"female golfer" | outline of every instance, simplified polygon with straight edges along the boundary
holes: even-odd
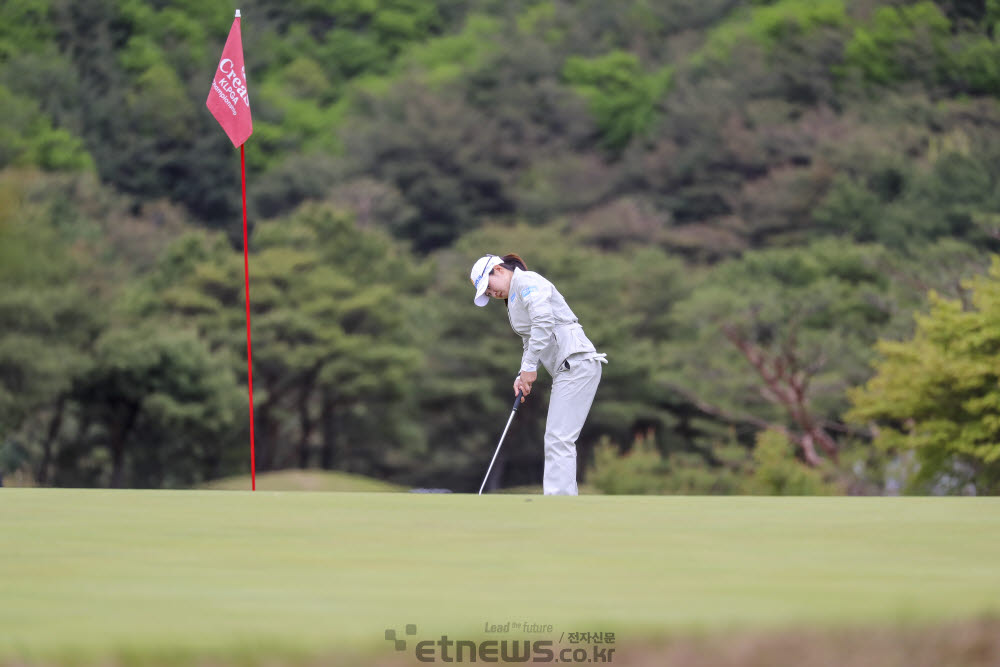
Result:
[[[602,374],[601,363],[607,363],[605,354],[598,353],[564,299],[553,284],[537,273],[528,271],[524,262],[516,253],[502,256],[486,255],[474,264],[470,276],[476,290],[474,301],[476,306],[485,306],[491,297],[505,300],[512,329],[523,339],[523,354],[519,373],[513,384],[514,394],[530,395],[540,362],[553,378],[544,442],[545,457],[543,491],[547,495],[577,495],[576,443],[592,404]]]

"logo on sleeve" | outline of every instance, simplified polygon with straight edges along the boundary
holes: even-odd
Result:
[[[520,295],[522,299],[526,299],[533,293],[537,292],[537,286],[528,286],[521,290]]]

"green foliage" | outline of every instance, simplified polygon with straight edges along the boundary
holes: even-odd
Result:
[[[373,17],[371,25],[381,41],[386,44],[391,53],[398,53],[407,43],[427,37],[430,31],[439,25],[436,9],[433,4],[416,0],[384,0]]]
[[[810,377],[806,401],[821,419],[836,419],[845,406],[844,385],[865,380],[871,348],[880,331],[893,326],[898,302],[907,303],[908,294],[891,285],[882,269],[887,261],[882,248],[857,246],[830,240],[799,249],[776,249],[747,253],[741,259],[723,264],[705,278],[679,308],[679,320],[687,324],[690,337],[671,347],[669,364],[678,375],[674,383],[700,396],[725,412],[738,416],[748,410],[756,416],[795,427],[787,405],[776,392],[777,386],[768,386],[734,341],[743,341],[760,355],[761,368],[773,367],[774,376]]]
[[[386,450],[400,445],[400,426],[411,375],[419,362],[399,303],[401,290],[418,289],[419,272],[382,234],[358,230],[351,219],[326,207],[304,207],[289,219],[264,224],[257,230],[251,260],[251,304],[258,434],[258,464],[262,471],[295,463],[303,467],[315,464],[366,473],[387,473]],[[194,328],[207,346],[225,359],[233,376],[246,381],[243,257],[209,236],[188,236],[170,250],[149,283],[136,289],[129,299],[130,308],[136,315],[164,317],[179,328]]]
[[[879,7],[876,11],[870,27],[858,26],[845,50],[845,64],[859,71],[867,81],[878,84],[889,84],[911,79],[933,83],[938,75],[939,64],[944,54],[945,42],[951,27],[949,20],[933,2],[923,1],[911,5]]]
[[[886,220],[881,209],[882,200],[862,183],[844,174],[838,174],[823,200],[813,213],[814,219],[825,227],[849,234],[858,241],[867,242],[878,240],[887,240],[902,241],[898,234],[892,234],[897,230],[883,230],[880,226]]]
[[[0,432],[14,432],[27,421],[38,417],[57,398],[68,393],[73,377],[89,368],[92,362],[88,353],[88,345],[99,330],[100,315],[89,310],[85,293],[72,285],[41,288],[37,286],[7,289],[0,299],[0,414]]]
[[[151,325],[109,329],[95,343],[92,367],[77,376],[71,396],[80,407],[82,421],[90,425],[81,436],[94,446],[89,457],[81,457],[76,469],[60,469],[56,481],[61,484],[97,483],[114,487],[188,486],[204,479],[205,471],[217,472],[228,445],[233,442],[238,411],[244,397],[234,375],[227,369],[223,358],[215,355],[192,332],[155,329]],[[111,466],[101,465],[105,452]]]
[[[416,43],[408,48],[400,57],[400,69],[412,68],[422,70],[427,81],[438,85],[453,80],[462,74],[475,70],[483,66],[487,57],[497,51],[496,35],[501,29],[501,23],[496,19],[486,15],[475,14],[467,17],[466,22],[462,30],[454,35],[440,37],[428,42]]]
[[[397,221],[398,227],[390,230],[397,235],[412,240],[418,250],[425,251],[449,244],[463,232],[475,227],[481,216],[509,214],[513,206],[508,184],[509,147],[503,145],[505,128],[489,121],[487,114],[457,100],[441,99],[422,86],[411,86],[384,98],[370,100],[368,119],[356,122],[346,139],[346,147],[359,172],[371,173],[398,189],[418,215]]]
[[[10,54],[0,58],[0,84],[18,93],[27,88],[44,100],[40,113],[32,107],[0,127],[4,148],[0,166],[11,161],[54,169],[85,169],[95,164],[103,178],[145,200],[165,196],[184,203],[195,216],[212,225],[239,217],[239,196],[232,197],[231,156],[224,138],[198,100],[204,99],[206,79],[233,17],[208,3],[182,2],[162,6],[135,0],[117,0],[107,3],[54,3],[6,3],[0,47]],[[344,2],[332,7],[315,3],[294,3],[268,8],[266,2],[245,9],[243,31],[257,131],[264,153],[247,152],[251,171],[278,168],[289,154],[307,148],[335,153],[341,148],[335,129],[341,124],[348,98],[344,93],[344,82],[360,75],[387,72],[401,52],[446,27],[439,4],[450,22],[460,18],[447,1],[437,3],[420,0],[384,0],[380,2]],[[51,85],[23,71],[36,51],[73,70],[72,86]],[[57,118],[58,124],[51,130],[47,114]]]
[[[1000,90],[1000,66],[998,62],[1000,47],[996,40],[996,24],[990,34],[961,34],[956,37],[949,58],[946,62],[947,71],[946,76],[953,86],[960,91],[976,95],[996,95]]]
[[[279,155],[294,147],[307,146],[313,150],[336,152],[339,146],[336,135],[329,132],[329,128],[336,126],[343,114],[343,106],[323,103],[335,98],[335,91],[315,62],[301,58],[289,64],[285,70],[278,73],[272,78],[262,81],[258,88],[256,98],[273,109],[273,121],[266,121],[261,139],[265,149],[255,161],[254,166],[265,169],[276,165],[269,157]]]
[[[49,14],[50,2],[43,0],[9,0],[0,5],[0,65],[19,54],[42,49],[44,44],[54,36]]]
[[[53,127],[50,118],[41,112],[36,103],[29,98],[16,95],[0,83],[0,106],[4,111],[0,124],[0,168],[9,165],[24,166],[35,166],[51,170],[86,170],[94,168],[93,161],[80,140],[63,129]]]
[[[870,27],[859,27],[845,51],[845,64],[861,73],[866,80],[880,84],[893,84],[911,80],[919,80],[932,89],[942,85],[955,92],[976,95],[995,95],[1000,89],[1000,71],[997,58],[1000,52],[995,29],[1000,14],[995,1],[984,3],[921,2],[910,6],[879,8]]]
[[[527,0],[520,3],[516,17],[517,29],[523,36],[530,36],[566,53],[592,57],[615,50],[627,50],[658,61],[667,55],[665,46],[675,37],[687,30],[699,33],[731,12],[734,4],[728,0],[677,0],[667,3],[644,0],[630,0],[622,2],[606,2],[602,0],[579,0],[571,4],[551,1]],[[494,6],[506,8],[512,6],[511,2],[498,3],[494,1]]]
[[[623,455],[619,453],[618,448],[605,438],[595,448],[593,465],[587,471],[587,482],[605,494],[632,495],[668,492],[670,484],[666,474],[669,468],[656,447],[655,439],[637,437],[629,451]]]
[[[539,2],[527,8],[518,16],[517,25],[519,32],[526,34],[531,34],[542,30],[546,30],[545,39],[550,42],[559,42],[563,36],[562,31],[548,26],[556,16],[557,8],[553,2]]]
[[[822,27],[844,28],[848,21],[844,0],[815,0],[807,3],[796,0],[780,0],[776,2],[759,3],[712,28],[708,33],[705,46],[695,57],[696,63],[711,62],[729,62],[736,47],[748,41],[758,45],[767,51],[772,51],[782,42],[791,38],[806,35]]]
[[[593,463],[588,467],[586,480],[588,484],[606,494],[625,495],[652,494],[735,494],[739,488],[738,470],[745,462],[746,454],[739,449],[729,453],[730,460],[727,465],[709,466],[699,456],[682,453],[673,453],[668,457],[663,456],[657,448],[655,435],[651,432],[644,436],[637,436],[628,451],[621,453],[618,447],[605,438],[595,447]]]
[[[915,334],[909,339],[897,341],[883,340],[877,346],[879,357],[874,366],[876,375],[863,386],[849,393],[852,405],[848,419],[876,424],[875,442],[880,448],[897,452],[914,450],[921,468],[910,490],[920,492],[931,490],[962,493],[971,485],[977,493],[994,494],[1000,491],[1000,421],[996,417],[1000,402],[1000,374],[1000,260],[995,258],[989,272],[968,282],[969,303],[943,298],[932,293],[930,311],[917,317]]]
[[[835,486],[825,481],[820,471],[812,468],[807,468],[795,459],[793,445],[782,432],[772,429],[758,433],[753,454],[753,472],[746,480],[742,489],[744,493],[752,495],[805,496],[826,495],[834,495],[837,490]]]
[[[517,251],[559,286],[599,347],[612,358],[578,451],[585,463],[602,437],[622,444],[651,429],[660,435],[667,491],[736,492],[750,473],[755,434],[770,426],[784,428],[799,459],[823,432],[831,439],[819,454],[850,490],[879,491],[898,462],[840,423],[847,388],[869,380],[875,339],[908,337],[912,312],[929,288],[963,298],[958,282],[1000,248],[997,113],[996,1],[879,3],[871,8],[840,0],[551,2],[482,0],[253,0],[242,21],[256,130],[246,150],[260,464],[338,467],[423,485],[472,489],[492,451],[519,351],[499,311],[469,306],[467,267],[483,252]],[[136,331],[176,332],[187,340],[157,339],[163,363],[182,371],[201,359],[217,378],[202,377],[191,391],[227,391],[246,382],[239,173],[236,152],[203,106],[208,79],[234,17],[205,2],[11,0],[0,6],[0,281],[5,298],[0,387],[5,446],[27,452],[29,472],[46,483],[109,483],[169,485],[245,470],[246,410],[196,413],[176,382],[161,393],[137,383],[130,399],[144,406],[112,462],[113,419],[72,391],[98,360],[95,343]],[[523,411],[501,470],[504,484],[538,484],[545,391]],[[128,357],[135,374],[173,371]],[[171,466],[166,451],[189,452],[192,465]],[[789,476],[809,470],[781,450]],[[217,442],[184,444],[167,430]],[[75,318],[71,336],[48,324]],[[98,316],[88,319],[76,307],[89,302]]]
[[[603,143],[609,148],[620,150],[633,138],[645,135],[655,120],[655,111],[660,100],[669,90],[673,68],[667,67],[648,75],[643,72],[638,59],[635,55],[619,51],[615,51],[595,59],[571,58],[566,62],[564,73],[565,80],[587,100],[601,134]]]
[[[918,165],[907,164],[899,158],[875,157],[871,164],[857,168],[858,175],[838,174],[812,213],[813,219],[825,230],[837,233],[847,233],[860,242],[879,242],[891,247],[919,246],[927,242],[943,238],[961,239],[975,244],[991,244],[990,240],[978,223],[999,205],[994,165],[1000,152],[990,134],[969,128],[952,130],[928,137],[924,162]]]
[[[160,63],[151,66],[136,77],[135,84],[125,97],[129,112],[134,115],[138,128],[150,134],[160,135],[167,141],[186,138],[195,119],[195,108],[174,70],[165,64]]]

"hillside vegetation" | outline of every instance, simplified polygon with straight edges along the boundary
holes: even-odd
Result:
[[[996,412],[1000,268],[987,269],[1000,244],[1000,2],[996,0],[674,0],[335,0],[251,0],[240,7],[255,132],[246,144],[258,471],[322,467],[413,485],[475,491],[506,417],[520,350],[499,305],[474,308],[466,272],[480,254],[515,251],[556,283],[610,363],[579,445],[582,467],[609,492],[772,493],[996,493],[1000,488],[1000,423],[979,417]],[[0,9],[0,473],[19,471],[41,485],[182,487],[249,470],[239,156],[203,105],[233,15],[216,3],[125,0],[7,0]],[[547,391],[533,395],[511,430],[495,485],[538,484]]]

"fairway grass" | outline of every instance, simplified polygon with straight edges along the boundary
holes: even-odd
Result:
[[[524,622],[553,626],[553,632],[531,638],[558,641],[560,632],[615,632],[618,642],[710,632],[909,625],[967,619],[1000,612],[1000,499],[990,498],[551,497],[512,495],[81,490],[0,488],[0,663],[19,658],[89,661],[114,656],[226,656],[272,653],[296,656],[393,653],[384,631],[415,624],[420,638],[503,639],[521,635],[487,636],[484,625]]]
[[[256,490],[261,491],[314,491],[337,492],[402,492],[408,490],[404,487],[365,476],[336,471],[299,470],[295,469],[263,473],[256,476]],[[253,481],[250,475],[242,475],[215,480],[205,483],[201,488],[215,490],[240,491],[251,490]]]

